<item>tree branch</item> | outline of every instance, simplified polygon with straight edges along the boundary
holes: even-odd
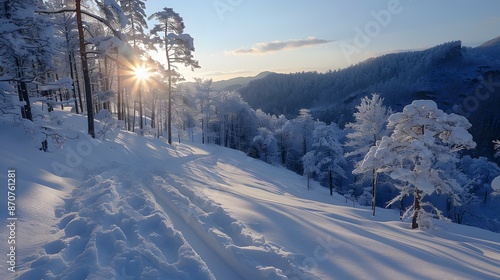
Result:
[[[114,29],[111,25],[108,20],[99,16],[93,14],[87,11],[81,9],[81,13],[86,15],[100,22],[109,28],[112,32],[114,36],[120,39],[122,34],[118,31]],[[53,10],[39,10],[35,11],[35,13],[42,14],[55,14],[69,12],[76,12],[76,9],[66,8],[61,8],[63,9]]]

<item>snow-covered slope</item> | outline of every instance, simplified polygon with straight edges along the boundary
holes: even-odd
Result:
[[[498,279],[500,275],[500,234],[455,224],[445,225],[431,232],[410,230],[407,222],[399,220],[399,213],[386,209],[377,209],[377,216],[373,218],[370,211],[338,196],[330,197],[325,189],[318,186],[308,191],[301,176],[247,157],[243,153],[219,147],[185,144],[170,146],[160,140],[137,136],[127,132],[117,132],[106,141],[93,140],[82,134],[67,140],[63,148],[46,153],[36,150],[19,122],[0,119],[0,158],[1,181],[7,182],[7,169],[16,169],[16,204],[17,208],[16,247],[16,273],[9,272],[3,260],[0,279]],[[84,131],[84,117],[56,111],[65,128]],[[0,200],[0,218],[7,222],[7,199],[5,193]],[[5,257],[9,249],[6,240],[0,248],[0,253]],[[3,226],[0,232],[5,238],[9,235],[8,228]]]

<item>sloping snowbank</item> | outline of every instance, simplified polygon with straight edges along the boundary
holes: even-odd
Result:
[[[29,139],[22,124],[5,119],[0,119],[0,158],[0,179],[6,182],[6,169],[15,168],[17,176],[17,273],[13,274],[5,269],[0,270],[0,279],[104,279],[411,279],[497,279],[500,275],[500,234],[466,226],[442,224],[438,230],[427,232],[410,230],[407,222],[399,221],[399,214],[387,209],[377,209],[377,217],[371,217],[371,211],[352,203],[337,195],[330,197],[325,189],[318,186],[308,191],[301,176],[247,157],[243,153],[218,147],[180,144],[172,147],[157,139],[142,137],[126,132],[116,132],[106,141],[89,139],[85,134],[74,131],[84,131],[85,118],[64,112],[55,112],[59,121],[54,130],[63,129],[74,137],[66,140],[62,149],[51,149],[46,153],[36,150],[36,143]],[[6,243],[0,247],[0,253],[6,257]],[[1,209],[7,208],[5,196],[0,202]],[[7,236],[7,227],[1,227],[0,234]],[[2,209],[0,217],[5,221],[8,215]]]

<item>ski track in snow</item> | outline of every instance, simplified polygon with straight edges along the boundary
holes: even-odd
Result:
[[[45,244],[42,251],[25,259],[28,270],[18,278],[22,280],[41,279],[233,279],[288,279],[283,272],[293,271],[300,274],[300,279],[317,279],[295,265],[290,254],[266,242],[262,236],[254,237],[242,223],[231,217],[222,207],[191,190],[183,178],[169,174],[152,165],[134,171],[117,168],[95,175],[75,188],[62,206],[56,209],[57,226],[53,233],[63,237]],[[195,157],[191,155],[178,155],[179,166]]]
[[[307,190],[301,177],[282,168],[277,168],[247,157],[243,153],[218,147],[190,145],[168,145],[157,139],[136,136],[126,132],[118,132],[113,140],[94,146],[92,156],[85,157],[69,178],[63,180],[51,174],[45,163],[64,159],[65,153],[42,153],[26,164],[26,170],[33,169],[32,173],[20,169],[23,181],[33,185],[20,189],[20,203],[28,205],[19,236],[29,242],[27,247],[20,246],[17,279],[218,279],[222,280],[259,279],[500,279],[500,246],[497,233],[452,224],[442,231],[425,232],[408,230],[407,223],[398,221],[399,215],[388,209],[379,209],[374,219],[369,209],[344,203],[344,198],[338,195],[330,197],[324,188]],[[32,158],[31,150],[24,152],[27,143],[14,143],[15,154],[26,162]],[[25,236],[29,229],[36,233],[52,231],[52,235]],[[70,182],[83,182],[73,188]],[[57,196],[69,195],[61,202]],[[53,220],[47,212],[55,213]]]
[[[84,182],[73,191],[71,197],[65,199],[65,205],[55,211],[58,219],[56,232],[63,231],[63,237],[45,245],[41,256],[29,262],[30,270],[18,279],[189,279],[215,279],[208,268],[198,255],[186,241],[180,232],[173,227],[168,216],[158,210],[146,194],[140,184],[125,174],[106,172]]]
[[[262,236],[256,237],[247,230],[243,224],[232,217],[221,207],[208,199],[197,194],[186,185],[183,178],[172,176],[165,181],[162,177],[156,176],[152,185],[153,191],[157,201],[164,208],[169,208],[185,221],[185,222],[211,249],[218,254],[222,261],[231,266],[235,273],[239,275],[241,279],[288,279],[283,272],[300,271],[300,279],[315,279],[303,271],[288,257],[289,253],[283,251],[279,248],[266,242]]]

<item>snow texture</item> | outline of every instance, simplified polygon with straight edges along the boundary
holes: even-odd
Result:
[[[168,145],[158,139],[143,137],[124,131],[116,131],[105,140],[91,139],[78,132],[85,130],[86,118],[56,109],[52,115],[61,121],[51,125],[54,132],[64,132],[68,137],[59,149],[51,141],[47,153],[34,149],[37,139],[28,137],[22,122],[5,115],[0,117],[0,141],[4,147],[0,152],[0,170],[16,168],[18,176],[17,201],[18,205],[17,256],[16,273],[1,269],[0,279],[275,279],[497,279],[500,274],[500,234],[456,224],[442,225],[440,230],[425,232],[408,229],[408,223],[399,220],[399,214],[389,209],[379,209],[377,217],[371,217],[371,209],[348,203],[339,195],[329,196],[326,189],[319,187],[307,191],[302,177],[289,171],[248,157],[240,152],[219,147],[190,144]],[[0,208],[6,209],[6,199],[1,199]],[[0,234],[7,236],[7,227],[1,227]],[[0,246],[0,253],[5,256],[6,246]],[[6,219],[6,211],[0,211],[0,218]],[[6,181],[4,171],[0,179]]]

